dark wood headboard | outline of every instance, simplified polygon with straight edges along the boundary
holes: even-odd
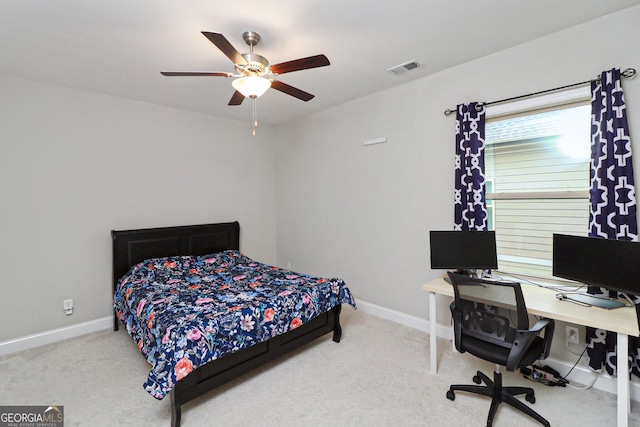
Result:
[[[113,245],[113,272],[112,295],[115,291],[118,280],[134,265],[147,259],[170,256],[199,255],[205,255],[231,249],[239,250],[239,222],[224,223],[127,230],[111,230]],[[114,329],[117,329],[117,319],[114,314]]]

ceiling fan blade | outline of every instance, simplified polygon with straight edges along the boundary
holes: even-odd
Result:
[[[213,76],[228,77],[232,77],[233,75],[232,73],[224,72],[160,72],[164,76]]]
[[[233,63],[242,65],[246,65],[247,63],[243,56],[239,53],[223,35],[218,33],[208,32],[203,31],[202,34],[206,37],[224,53]]]
[[[326,66],[330,65],[328,58],[324,55],[318,55],[299,59],[281,63],[270,66],[271,71],[274,75],[279,74],[308,69]]]
[[[311,94],[284,83],[276,80],[273,80],[271,84],[272,88],[292,96],[302,100],[306,102],[314,98],[314,95]]]
[[[245,97],[240,92],[236,90],[232,96],[228,104],[230,106],[235,106],[240,105],[243,101]]]

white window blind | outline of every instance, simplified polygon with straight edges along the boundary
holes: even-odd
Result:
[[[589,156],[590,146],[588,105],[573,105],[568,107],[491,120],[486,123],[486,149],[485,153],[486,177],[490,184],[487,190],[488,209],[496,232],[499,258],[499,269],[506,272],[551,278],[552,240],[553,233],[586,235],[588,228],[589,202]]]

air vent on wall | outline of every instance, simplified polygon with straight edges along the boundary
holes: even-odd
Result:
[[[392,74],[397,75],[413,70],[420,67],[420,65],[416,60],[412,60],[412,61],[407,62],[393,67],[388,69],[387,71]]]

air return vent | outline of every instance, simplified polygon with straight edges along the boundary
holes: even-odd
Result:
[[[405,72],[413,70],[420,67],[420,64],[414,60],[395,66],[386,70],[388,72],[395,75],[399,75],[405,73]]]

